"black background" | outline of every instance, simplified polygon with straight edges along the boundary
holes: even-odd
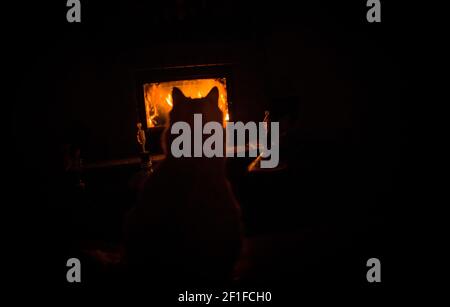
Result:
[[[82,0],[82,22],[70,24],[66,21],[65,1],[51,3],[36,1],[31,4],[16,4],[3,10],[4,54],[7,84],[13,95],[5,104],[13,110],[9,120],[13,144],[8,150],[7,165],[11,196],[7,202],[13,212],[7,214],[8,267],[12,272],[11,283],[28,289],[64,289],[70,295],[83,288],[65,283],[65,255],[59,248],[66,239],[60,226],[65,218],[55,213],[54,180],[55,146],[60,138],[70,137],[70,129],[87,128],[89,157],[95,160],[121,158],[133,154],[135,105],[130,71],[156,66],[231,61],[239,64],[237,71],[244,81],[261,74],[260,83],[252,84],[251,80],[239,94],[242,101],[255,96],[264,104],[244,107],[238,117],[243,120],[258,120],[260,111],[274,103],[282,83],[291,78],[289,95],[298,95],[303,102],[306,135],[301,138],[317,145],[313,154],[318,163],[328,161],[328,168],[337,169],[344,162],[348,167],[342,183],[334,176],[322,185],[350,194],[351,204],[336,215],[344,222],[356,227],[351,247],[333,263],[328,259],[324,268],[315,277],[314,286],[345,287],[372,295],[387,289],[394,289],[403,283],[407,264],[401,260],[403,247],[408,239],[408,223],[403,211],[415,200],[411,148],[411,133],[414,93],[411,83],[420,64],[417,57],[419,28],[411,5],[382,1],[382,23],[367,23],[365,1],[264,2],[242,1],[150,1],[114,3]],[[378,256],[382,262],[382,284],[376,285],[365,282],[365,260]],[[283,294],[286,301],[294,297],[289,287],[295,288],[296,280],[285,282]],[[169,46],[183,46],[189,51],[183,56]],[[121,105],[124,101],[132,101],[126,109]],[[196,50],[203,50],[203,56],[196,56]],[[292,174],[292,188],[298,178]],[[347,197],[338,197],[336,202],[345,201]],[[317,159],[317,152],[327,152]]]

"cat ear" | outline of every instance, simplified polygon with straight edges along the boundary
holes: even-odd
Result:
[[[186,98],[183,93],[179,88],[175,87],[172,90],[172,101],[174,106],[179,103],[182,103]]]
[[[219,91],[217,87],[216,86],[212,88],[206,97],[207,99],[213,103],[217,104],[218,103]]]

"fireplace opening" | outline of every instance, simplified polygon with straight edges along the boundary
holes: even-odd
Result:
[[[227,90],[226,85],[226,78],[210,78],[208,79],[198,79],[182,80],[162,82],[152,82],[143,84],[146,123],[148,128],[164,127],[168,125],[169,117],[169,113],[172,108],[172,98],[171,96],[173,87],[176,87],[180,89],[186,97],[195,98],[204,98],[215,85],[219,89],[219,95],[218,106],[224,115],[223,122],[224,127],[229,119]]]

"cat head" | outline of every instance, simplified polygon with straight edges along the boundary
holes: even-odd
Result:
[[[173,107],[169,115],[171,124],[178,121],[183,121],[193,125],[194,114],[202,114],[204,123],[214,121],[222,123],[223,118],[223,114],[218,105],[219,92],[217,87],[212,88],[206,97],[200,98],[193,98],[185,97],[182,91],[175,86],[172,91],[172,95]]]
[[[169,114],[169,119],[170,123],[166,129],[163,143],[163,147],[166,154],[170,154],[170,145],[172,141],[176,136],[171,135],[170,132],[172,125],[176,122],[185,122],[191,127],[191,134],[194,130],[194,114],[202,114],[202,128],[207,122],[211,122],[213,121],[222,124],[223,120],[223,113],[218,106],[219,92],[218,87],[213,87],[205,97],[199,98],[192,98],[186,97],[180,89],[175,86],[172,91],[172,102],[173,106]],[[203,142],[208,136],[203,136]]]

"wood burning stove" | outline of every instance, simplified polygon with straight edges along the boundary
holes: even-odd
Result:
[[[218,104],[224,115],[223,122],[233,119],[233,97],[232,86],[231,65],[227,64],[221,64],[219,65],[206,65],[160,68],[136,72],[137,113],[139,122],[141,122],[148,135],[151,145],[149,148],[152,153],[161,153],[160,140],[162,132],[168,123],[168,115],[172,107],[172,99],[171,95],[173,87],[177,87],[182,90],[185,96],[193,98],[198,98],[206,96],[211,89],[215,86],[219,89],[219,99]]]

